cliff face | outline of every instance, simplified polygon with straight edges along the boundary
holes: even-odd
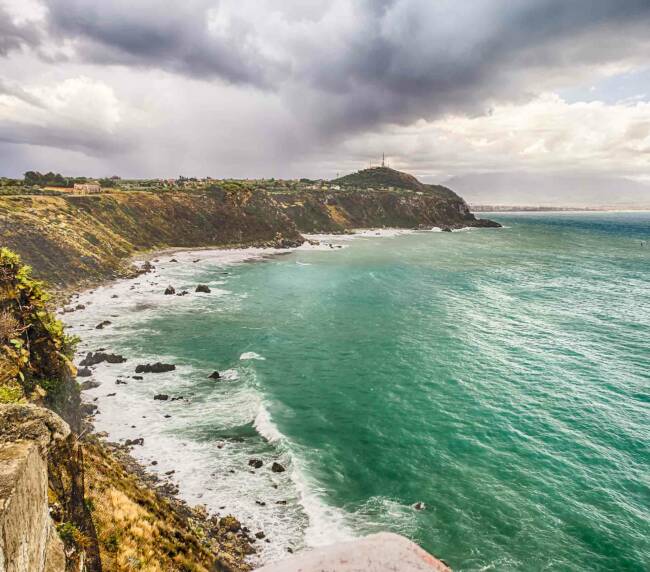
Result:
[[[58,285],[71,285],[85,281],[89,283],[125,273],[125,259],[138,250],[167,247],[233,246],[299,244],[303,242],[296,228],[273,198],[261,191],[230,192],[215,190],[198,193],[162,193],[138,192],[105,194],[90,196],[49,197],[43,196],[0,197],[0,244],[18,252],[39,277]]]
[[[430,193],[419,191],[391,191],[360,189],[344,189],[337,191],[325,191],[317,193],[290,193],[273,195],[283,206],[287,215],[301,232],[340,232],[355,228],[391,227],[400,228],[429,228],[435,226],[455,228],[480,225],[463,200],[456,196],[443,197]]]
[[[462,198],[446,187],[424,184],[407,174],[383,168],[365,170],[330,183],[296,186],[286,190],[249,189],[244,185],[223,185],[201,190],[152,192],[146,191],[115,192],[85,196],[0,196],[0,244],[16,251],[33,267],[36,275],[58,286],[91,285],[104,279],[128,274],[128,256],[139,250],[168,247],[186,247],[295,246],[304,241],[299,232],[342,232],[355,228],[391,227],[412,228],[483,226],[500,226],[475,218]]]
[[[111,447],[88,433],[81,416],[79,394],[74,368],[68,358],[75,342],[65,336],[61,325],[48,310],[42,285],[34,280],[17,255],[2,247],[0,251],[0,572],[115,572],[135,569],[145,572],[175,570],[243,572],[250,569],[244,560],[252,551],[248,538],[234,517],[212,518],[204,511],[193,509],[157,490],[155,482],[146,481],[123,449]]]

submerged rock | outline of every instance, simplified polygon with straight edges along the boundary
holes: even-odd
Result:
[[[152,364],[141,364],[136,366],[135,373],[161,373],[175,370],[176,366],[173,364],[166,364],[159,362]]]
[[[195,292],[200,293],[209,293],[211,292],[210,288],[207,285],[201,284],[196,287]]]
[[[274,461],[271,468],[272,472],[279,473],[283,472],[286,470],[284,466],[279,463],[275,462]]]

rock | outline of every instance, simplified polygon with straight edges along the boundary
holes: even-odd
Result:
[[[153,460],[151,463],[152,466],[156,466],[158,463],[158,461],[157,460]]]
[[[442,227],[441,230],[443,232],[452,232],[452,229],[450,227],[446,226],[444,227]]]
[[[171,397],[171,401],[174,401],[181,400],[185,399],[184,396],[177,396],[172,398]]]
[[[186,290],[185,290],[181,291],[182,292],[176,294],[176,296],[183,296],[188,295],[189,292]]]
[[[143,380],[143,378],[144,377],[135,375],[131,377],[133,378],[131,379],[138,380]]]
[[[274,462],[271,468],[272,472],[278,473],[285,472],[285,467],[280,464],[276,462]]]
[[[264,539],[266,535],[265,534],[263,531],[260,531],[255,533],[255,537],[258,539]]]
[[[275,502],[277,503],[275,504],[280,505],[286,505],[287,503],[287,501],[285,500],[280,500]]]
[[[164,473],[166,476],[170,476],[174,474],[175,472],[175,470],[172,470],[168,471]]]
[[[257,500],[256,499],[255,503],[260,506],[266,506],[266,502]]]
[[[211,379],[220,379],[220,374],[218,371],[214,371],[213,373],[208,376],[210,380]]]
[[[92,415],[96,413],[98,409],[97,405],[92,404],[88,403],[82,403],[80,406],[81,415],[88,416]]]
[[[135,373],[161,373],[175,370],[176,366],[172,364],[165,364],[158,362],[152,364],[141,364],[136,366]]]
[[[200,293],[209,293],[211,292],[210,288],[207,285],[201,284],[196,287],[195,292]]]
[[[166,414],[165,413],[164,418],[170,418],[173,417],[169,414]]]
[[[108,320],[105,320],[101,322],[96,326],[96,329],[103,329],[104,327],[112,324],[112,322]]]
[[[92,376],[92,370],[91,370],[87,367],[83,367],[77,371],[77,377],[88,377]]]
[[[138,445],[142,446],[144,443],[144,438],[139,437],[141,438],[132,439],[134,440],[128,439],[124,442],[126,446],[133,446]]]
[[[110,397],[117,395],[116,394],[115,392],[114,392],[112,393],[110,393],[105,396]]]
[[[263,466],[263,462],[261,460],[257,459],[250,459],[248,463],[248,465],[253,467],[256,469],[260,468]]]
[[[169,262],[173,263],[177,263],[179,261],[174,258],[173,258],[169,260],[171,261]]]
[[[87,307],[83,304],[78,304],[75,306],[75,310],[82,310],[86,308]]]
[[[98,387],[101,386],[101,383],[93,380],[87,380],[80,384],[80,390],[83,391],[90,390]]]
[[[421,511],[426,509],[426,506],[424,502],[418,502],[411,506],[416,510]]]
[[[120,297],[116,294],[114,294],[110,297],[113,299],[119,298]]]
[[[169,396],[166,394],[156,394],[153,399],[156,400],[158,400],[165,401],[169,399]]]
[[[127,385],[127,382],[119,379],[118,378],[115,382],[115,384],[120,385]]]
[[[119,363],[123,363],[127,361],[123,356],[116,354],[110,354],[99,351],[95,353],[91,352],[87,352],[86,356],[80,363],[81,366],[91,366],[96,365],[103,362],[107,362],[113,364]]]
[[[220,519],[219,525],[226,530],[232,532],[237,532],[241,529],[241,525],[239,521],[232,515],[228,515]]]
[[[170,285],[170,286],[167,287],[164,292],[165,295],[173,295],[176,293],[175,288]]]
[[[287,552],[293,554],[294,552],[294,551],[291,547],[287,547]]]

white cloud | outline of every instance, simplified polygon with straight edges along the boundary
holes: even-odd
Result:
[[[606,172],[616,174],[640,174],[650,169],[650,102],[632,101],[607,104],[599,101],[568,103],[555,93],[545,93],[523,104],[503,104],[494,106],[487,114],[473,117],[456,115],[429,122],[421,121],[407,127],[391,126],[384,131],[380,144],[404,161],[413,158],[412,168],[420,172],[459,173],[479,166],[480,170],[556,170]],[[349,142],[348,147],[353,153],[377,144],[370,133]]]

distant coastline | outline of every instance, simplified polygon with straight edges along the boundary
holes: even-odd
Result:
[[[471,204],[469,206],[472,212],[488,213],[509,212],[645,212],[650,210],[650,205],[646,206],[603,206],[587,207],[565,206],[542,206],[520,205],[493,205]]]

